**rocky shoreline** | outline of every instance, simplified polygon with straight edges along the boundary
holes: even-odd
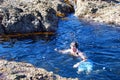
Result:
[[[64,2],[65,1],[59,0],[51,0],[53,1],[49,0],[50,1],[42,0],[2,0],[0,6],[0,34],[7,34],[24,33],[37,32],[46,31],[50,31],[54,32],[58,29],[57,28],[59,17],[63,17],[67,15],[67,14],[71,12],[72,8],[71,10],[72,7]]]
[[[81,19],[91,21],[102,23],[106,23],[107,24],[120,26],[120,0],[77,0],[77,4],[76,4],[77,6],[75,10],[75,16],[79,17]]]
[[[46,31],[50,31],[55,32],[57,29],[58,21],[60,17],[64,17],[71,12],[73,12],[73,6],[75,9],[75,16],[79,17],[80,19],[84,19],[96,22],[107,23],[107,24],[118,25],[120,26],[120,0],[114,0],[118,2],[111,1],[113,2],[109,2],[108,0],[100,1],[102,0],[96,1],[97,0],[92,1],[76,0],[65,0],[65,3],[64,0],[0,0],[0,35],[2,34],[6,34],[25,33],[37,32]],[[68,78],[64,78],[57,75],[52,72],[49,72],[41,68],[34,68],[36,67],[28,63],[18,62],[2,60],[0,60],[0,80],[79,80],[76,78],[77,79]],[[1,39],[1,35],[0,37]]]
[[[58,22],[60,17],[64,17],[68,14],[75,11],[75,16],[79,17],[80,19],[97,22],[110,24],[115,25],[120,25],[120,0],[82,0],[48,0],[50,1],[42,0],[27,0],[29,1],[23,0],[2,0],[0,3],[0,34],[9,34],[22,33],[41,32],[41,31],[46,32],[44,31],[50,32],[54,32],[57,30]]]
[[[60,77],[59,75],[52,73],[54,72],[49,72],[41,68],[36,68],[31,64],[22,62],[8,61],[4,60],[0,60],[0,80],[79,80],[76,78],[77,79],[68,78]]]
[[[80,19],[92,21],[97,22],[110,24],[115,25],[120,25],[120,0],[82,0],[48,0],[50,1],[42,0],[27,0],[29,1],[23,0],[1,0],[0,5],[0,34],[10,34],[21,33],[25,33],[46,31],[50,32],[49,31],[55,32],[57,30],[58,22],[60,17],[64,17],[71,12],[74,12],[75,10],[75,16],[79,17]]]

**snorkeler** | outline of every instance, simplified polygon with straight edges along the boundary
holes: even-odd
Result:
[[[70,49],[62,50],[58,50],[56,47],[55,51],[57,51],[63,54],[69,54],[76,57],[79,57],[83,60],[81,61],[86,61],[87,59],[85,55],[84,56],[84,52],[83,54],[82,52],[78,50],[78,46],[77,42],[72,42],[70,45]]]

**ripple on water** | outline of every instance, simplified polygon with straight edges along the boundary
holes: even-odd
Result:
[[[64,77],[71,77],[75,78],[76,77],[80,79],[81,80],[116,80],[120,79],[120,33],[119,29],[114,28],[107,25],[101,24],[91,24],[78,20],[75,16],[72,15],[68,16],[68,20],[60,20],[56,38],[48,42],[42,41],[44,40],[39,40],[35,42],[29,39],[18,41],[13,45],[15,46],[8,47],[4,47],[10,44],[8,43],[0,44],[0,58],[10,60],[11,60],[13,57],[15,61],[26,62],[30,63],[37,67],[43,68],[49,71],[53,71],[55,73],[60,75]],[[78,41],[79,45],[79,49],[84,52],[85,52],[89,59],[90,59],[93,61],[94,67],[93,71],[89,74],[85,74],[85,73],[78,74],[76,73],[77,69],[73,69],[73,65],[79,61],[79,59],[77,59],[68,55],[59,54],[59,53],[54,51],[54,48],[63,49],[69,48],[69,45],[73,40]]]

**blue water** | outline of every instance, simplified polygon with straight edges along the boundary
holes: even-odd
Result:
[[[81,61],[75,64],[74,66],[76,66],[76,64],[80,64],[76,67],[78,67],[78,69],[77,73],[79,74],[83,72],[86,72],[86,74],[90,74],[92,72],[93,68],[93,62],[90,60],[85,60],[87,61],[82,62],[84,61],[81,62]]]
[[[64,77],[78,78],[81,80],[119,80],[120,78],[120,31],[119,27],[112,27],[108,25],[102,24],[96,24],[91,22],[91,23],[86,22],[78,20],[77,18],[72,15],[71,15],[67,17],[69,19],[65,20],[60,20],[59,23],[58,27],[57,34],[52,40],[47,41],[38,39],[39,40],[34,41],[31,39],[27,39],[18,41],[12,46],[9,45],[9,42],[5,42],[2,44],[0,44],[0,59],[4,59],[10,61],[12,60],[18,62],[25,62],[33,64],[35,67],[47,69],[45,70],[50,71],[54,72],[54,73]],[[56,48],[61,49],[65,49],[69,48],[69,44],[73,41],[77,41],[79,44],[79,50],[80,50],[85,53],[88,58],[92,61],[94,66],[92,72],[89,74],[84,73],[78,74],[76,73],[77,69],[74,69],[72,66],[80,60],[78,59],[68,55],[59,54],[59,53],[53,50]]]

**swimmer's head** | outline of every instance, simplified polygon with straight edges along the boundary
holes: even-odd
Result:
[[[70,47],[74,47],[78,48],[78,43],[76,42],[72,42],[70,45]]]

